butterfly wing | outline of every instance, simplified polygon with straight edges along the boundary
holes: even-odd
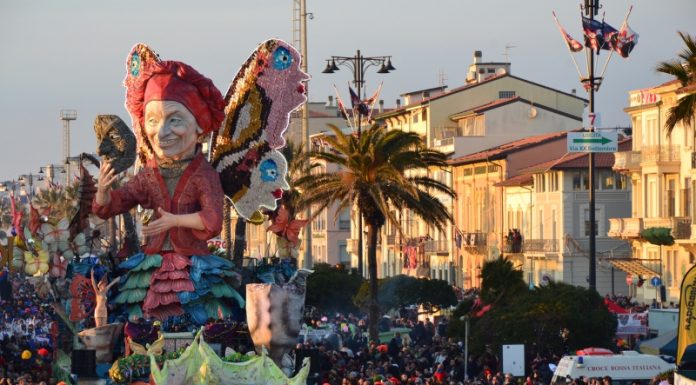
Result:
[[[272,224],[268,227],[267,231],[271,231],[279,236],[283,236],[285,230],[288,225],[289,217],[289,213],[285,206],[280,206],[277,216],[273,219]]]
[[[294,220],[289,223],[285,232],[285,236],[290,242],[293,246],[297,244],[299,239],[299,235],[302,230],[307,224],[310,220]]]
[[[91,285],[91,281],[83,275],[76,274],[71,282],[70,291],[72,297],[71,302],[71,308],[70,321],[81,321],[92,314],[96,305],[96,299],[95,294]]]
[[[56,239],[55,227],[52,225],[48,223],[43,223],[40,227],[40,232],[42,235],[45,242],[50,244],[55,242],[57,238]]]
[[[226,116],[221,128],[213,140],[212,164],[220,175],[223,191],[232,200],[239,215],[248,220],[259,207],[268,207],[274,209],[275,205],[263,204],[264,200],[253,199],[249,202],[239,203],[243,198],[259,193],[252,184],[252,173],[259,168],[261,161],[266,154],[285,145],[283,134],[287,129],[290,113],[306,101],[303,82],[310,78],[299,69],[300,55],[292,46],[278,39],[272,39],[264,42],[255,50],[243,65],[232,82],[225,97],[226,106],[225,110]],[[281,175],[282,181],[286,175]],[[280,185],[276,189],[285,187]]]

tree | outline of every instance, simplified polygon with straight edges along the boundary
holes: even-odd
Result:
[[[674,76],[685,90],[686,95],[678,99],[677,104],[668,110],[665,126],[668,136],[677,124],[681,122],[686,127],[691,127],[694,123],[696,116],[696,38],[680,31],[678,33],[684,43],[685,47],[676,59],[659,63],[656,69],[659,72]]]
[[[353,303],[353,299],[361,285],[363,280],[355,270],[348,270],[341,265],[333,266],[326,264],[320,263],[313,266],[313,273],[308,276],[307,283],[306,298],[305,302],[307,306],[313,306],[319,310],[321,314],[327,314],[335,312],[340,312],[347,313],[356,311],[357,309]]]
[[[401,231],[395,215],[389,210],[390,206],[409,209],[428,223],[442,230],[452,219],[450,211],[431,193],[435,192],[455,196],[454,192],[446,185],[425,175],[423,171],[433,167],[446,167],[448,157],[439,151],[427,149],[418,134],[399,130],[386,130],[375,125],[363,131],[361,135],[347,135],[335,126],[330,126],[334,136],[324,138],[332,150],[311,151],[309,155],[313,160],[339,166],[337,171],[320,171],[300,176],[296,186],[303,192],[299,202],[301,207],[318,205],[317,214],[337,202],[337,212],[347,208],[357,207],[367,229],[367,255],[370,284],[369,324],[370,338],[377,340],[379,311],[376,251],[378,234],[383,225],[388,221]]]
[[[449,332],[459,337],[464,337],[464,328],[461,316],[470,316],[471,324],[470,345],[472,351],[483,351],[486,345],[500,346],[505,343],[518,343],[527,345],[530,350],[544,354],[554,354],[561,355],[573,350],[590,346],[611,347],[611,339],[616,327],[616,319],[608,311],[601,298],[595,291],[567,284],[550,282],[548,286],[540,287],[529,290],[522,279],[522,272],[514,269],[513,264],[503,258],[495,261],[486,262],[482,268],[482,303],[493,304],[488,311],[477,318],[476,301],[470,298],[460,304],[455,311]]]
[[[508,298],[522,291],[526,291],[527,287],[523,279],[523,275],[522,271],[515,268],[511,261],[506,258],[500,257],[498,259],[484,263],[481,270],[481,276],[482,280],[481,289],[481,298],[484,303],[489,304],[495,304],[503,302],[507,302]]]
[[[417,278],[405,275],[399,275],[378,280],[378,292],[379,304],[382,310],[395,309],[412,305],[417,305],[422,309],[420,313],[427,314],[437,313],[442,308],[457,305],[457,300],[456,295],[451,285],[446,280],[423,278]],[[355,297],[355,302],[358,306],[363,307],[369,306],[369,287],[364,285],[360,289]]]

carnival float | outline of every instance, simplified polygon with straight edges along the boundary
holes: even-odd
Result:
[[[308,361],[296,365],[287,354],[297,342],[303,311],[308,270],[296,269],[299,230],[309,221],[295,218],[293,209],[277,202],[290,187],[287,181],[288,163],[281,153],[290,113],[306,100],[303,83],[310,77],[300,70],[300,55],[292,46],[278,39],[263,41],[241,67],[224,96],[211,81],[186,63],[163,60],[146,44],[136,44],[126,58],[126,106],[132,122],[132,129],[118,115],[97,115],[94,126],[99,158],[83,153],[77,184],[55,189],[72,189],[69,200],[34,199],[25,211],[12,200],[12,233],[3,243],[11,271],[27,275],[39,295],[51,304],[61,318],[55,352],[54,376],[67,381],[75,373],[77,352],[94,358],[94,366],[78,375],[117,384],[305,384],[308,373]],[[223,223],[223,209],[226,198],[241,219],[269,219],[279,245],[274,263],[261,264],[251,275],[208,241],[220,234]],[[163,325],[177,325],[180,321],[195,326],[179,333],[165,333]],[[121,236],[105,240],[115,227],[117,217]]]

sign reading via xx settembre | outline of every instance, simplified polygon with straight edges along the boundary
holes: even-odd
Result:
[[[605,132],[569,132],[567,136],[567,152],[618,152],[618,147],[617,143],[618,139],[618,135],[616,131],[609,131]]]

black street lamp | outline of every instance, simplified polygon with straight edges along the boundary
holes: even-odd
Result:
[[[396,69],[391,62],[391,56],[377,56],[367,57],[362,55],[358,49],[356,55],[352,57],[342,56],[332,56],[327,61],[326,67],[321,73],[331,74],[339,70],[339,66],[344,66],[350,69],[353,75],[353,83],[357,90],[358,97],[362,99],[362,90],[365,83],[364,76],[366,70],[372,66],[379,66],[377,73],[386,74]],[[362,277],[363,273],[363,253],[362,210],[358,208],[359,212],[358,225],[358,272]],[[357,129],[358,137],[360,137],[362,132],[362,114],[357,110],[358,115],[357,124]],[[374,280],[377,277],[369,277]]]

